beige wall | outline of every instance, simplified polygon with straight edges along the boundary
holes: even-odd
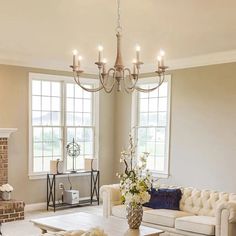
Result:
[[[235,183],[236,175],[236,74],[236,62],[229,64],[225,64],[172,71],[172,94],[171,99],[172,103],[171,116],[170,159],[170,179],[160,181],[170,184],[174,184],[202,188],[209,188],[219,190],[236,192],[236,187]],[[130,129],[131,115],[131,96],[126,94],[117,94],[116,99],[116,141],[115,151],[116,157],[116,172],[119,168],[119,156],[121,148],[127,143],[127,136]]]
[[[236,175],[235,169],[236,163],[236,127],[235,123],[236,117],[236,63],[218,65],[172,71],[172,97],[170,155],[170,171],[171,177],[167,180],[161,180],[167,183],[236,192],[236,187],[235,183]],[[12,66],[0,65],[0,105],[2,109],[0,113],[0,127],[13,127],[19,130],[12,135],[9,144],[9,182],[15,187],[14,196],[19,199],[24,199],[26,203],[45,202],[46,198],[46,180],[29,180],[28,175],[28,72],[35,72],[53,74],[70,75],[67,73]],[[131,96],[124,93],[116,93],[112,95],[100,93],[100,158],[101,184],[116,182],[115,174],[119,169],[119,159],[121,149],[126,146],[131,120]],[[79,185],[83,196],[88,195],[87,176],[73,180],[75,187]]]
[[[12,135],[9,141],[9,182],[15,187],[14,196],[15,198],[22,199],[27,203],[46,202],[46,179],[38,180],[29,180],[28,173],[28,72],[34,72],[61,75],[70,75],[70,73],[65,73],[61,72],[20,67],[0,65],[0,105],[1,109],[0,114],[0,127],[5,128],[9,127],[18,128],[18,131]],[[102,92],[99,97],[100,101],[100,116],[99,127],[100,131],[99,138],[100,142],[99,146],[101,178],[101,184],[111,183],[114,177],[112,168],[113,164],[114,138],[114,95],[108,95]],[[79,187],[82,196],[88,196],[89,190],[88,177],[81,177],[79,178],[73,178],[72,182],[75,188]],[[61,179],[58,181],[68,184],[66,179]]]

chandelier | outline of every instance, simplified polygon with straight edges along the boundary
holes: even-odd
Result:
[[[165,72],[168,67],[164,65],[164,56],[165,54],[163,50],[160,50],[160,53],[157,58],[157,70],[155,71],[157,80],[154,87],[150,88],[143,88],[138,85],[140,74],[140,68],[143,63],[140,59],[140,47],[136,45],[136,57],[133,61],[133,68],[131,69],[124,66],[122,58],[121,46],[122,28],[120,18],[120,0],[117,0],[117,25],[116,29],[117,45],[117,50],[116,59],[114,67],[107,69],[107,63],[106,59],[102,58],[103,49],[102,45],[98,47],[98,61],[94,63],[98,66],[98,72],[99,86],[96,88],[89,88],[85,86],[81,83],[80,78],[84,71],[81,68],[81,61],[82,57],[77,55],[77,50],[73,50],[73,63],[70,67],[72,68],[75,82],[84,90],[90,92],[97,92],[103,89],[108,93],[111,93],[116,84],[117,87],[117,91],[121,91],[123,87],[126,92],[130,93],[136,90],[140,92],[150,92],[156,89],[161,86],[165,79]]]

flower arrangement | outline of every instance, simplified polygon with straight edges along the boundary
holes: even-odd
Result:
[[[4,185],[0,186],[0,191],[3,192],[8,192],[9,193],[13,191],[13,187],[9,184],[2,184]]]
[[[7,184],[2,184],[4,185],[0,186],[0,192],[2,192],[1,197],[4,201],[9,201],[11,198],[11,192],[13,191],[13,187],[11,185]]]
[[[131,134],[129,134],[129,145],[128,149],[121,152],[120,162],[125,164],[125,170],[123,174],[117,175],[120,179],[120,186],[122,197],[122,202],[128,205],[130,204],[133,206],[138,205],[142,205],[150,200],[150,195],[148,191],[151,189],[153,181],[150,172],[146,169],[147,161],[149,154],[148,152],[144,152],[138,159],[135,155],[136,151],[136,147],[134,143],[133,138]]]

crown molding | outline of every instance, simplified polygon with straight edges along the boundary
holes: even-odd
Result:
[[[15,128],[0,128],[0,138],[9,138],[12,133],[17,131],[17,129]]]
[[[212,65],[228,63],[236,62],[236,50],[232,50],[228,51],[225,51],[206,54],[190,57],[176,59],[170,60],[166,60],[166,64],[169,66],[169,70],[173,70],[189,68]],[[36,68],[41,69],[45,69],[69,72],[72,71],[66,65],[61,62],[57,63],[48,61],[38,62],[30,60],[18,60],[16,61],[8,59],[0,58],[0,64],[18,66]],[[142,73],[149,73],[156,70],[156,64],[145,64],[142,68]],[[84,66],[84,71],[89,74],[97,74],[97,68],[95,67]]]
[[[170,61],[170,69],[182,69],[187,68],[204,66],[221,64],[228,63],[236,62],[236,50],[232,50],[230,51],[226,51],[213,53],[202,55],[191,57],[180,59]]]
[[[169,67],[169,70],[173,70],[191,68],[205,66],[221,64],[228,63],[236,62],[236,50],[230,50],[232,51],[227,51],[212,53],[201,55],[190,57],[183,58],[171,60],[167,60],[166,63]],[[142,71],[145,73],[146,72],[154,71],[155,67],[154,65],[148,65],[144,66]]]
[[[65,72],[71,72],[71,68],[65,63],[59,62],[61,63],[57,63],[47,60],[49,61],[45,60],[42,62],[30,60],[14,60],[2,58],[0,58],[0,65],[5,65],[16,66],[32,68],[36,69],[53,70]],[[97,72],[97,68],[95,67],[90,67],[85,65],[83,68],[86,74],[96,74]]]

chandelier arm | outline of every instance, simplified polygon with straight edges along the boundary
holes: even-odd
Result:
[[[154,87],[149,89],[145,89],[138,86],[135,87],[135,88],[137,91],[146,93],[151,92],[155,90],[160,87],[163,83],[165,79],[165,78],[164,74],[161,78],[161,74],[159,77],[158,75],[158,81],[159,79],[158,84],[158,85]]]
[[[126,79],[125,74],[126,68],[129,74],[128,77],[130,78],[132,76],[130,70],[127,68],[126,67],[123,72],[124,88],[125,92],[128,94],[132,93],[134,91],[134,87],[130,88],[132,87],[127,86],[126,81]]]
[[[74,77],[74,80],[76,83],[77,84],[83,89],[88,92],[97,92],[103,89],[104,87],[105,86],[101,85],[97,88],[90,89],[83,86],[80,81],[79,74],[78,76],[76,72],[73,73]]]
[[[129,68],[125,68],[123,73],[124,77],[123,75],[124,79],[124,85],[125,85],[124,87],[127,93],[133,92],[136,86],[138,79],[138,73],[136,79],[134,77],[131,73],[130,69]],[[125,71],[129,72],[128,73],[128,77],[132,80],[134,80],[134,83],[130,82],[133,84],[130,86],[128,86],[126,82]]]
[[[130,94],[135,90],[131,89],[133,90],[126,88],[128,87],[124,87],[124,89],[127,94]]]
[[[109,79],[109,75],[111,71],[113,71],[113,75],[112,77],[114,81],[113,82],[110,88],[107,88],[103,78],[101,74],[99,74],[99,79],[104,89],[107,93],[111,93],[114,87],[115,83],[116,82],[114,76],[115,78],[115,70],[114,68],[110,68],[107,73],[106,75],[108,80]]]

